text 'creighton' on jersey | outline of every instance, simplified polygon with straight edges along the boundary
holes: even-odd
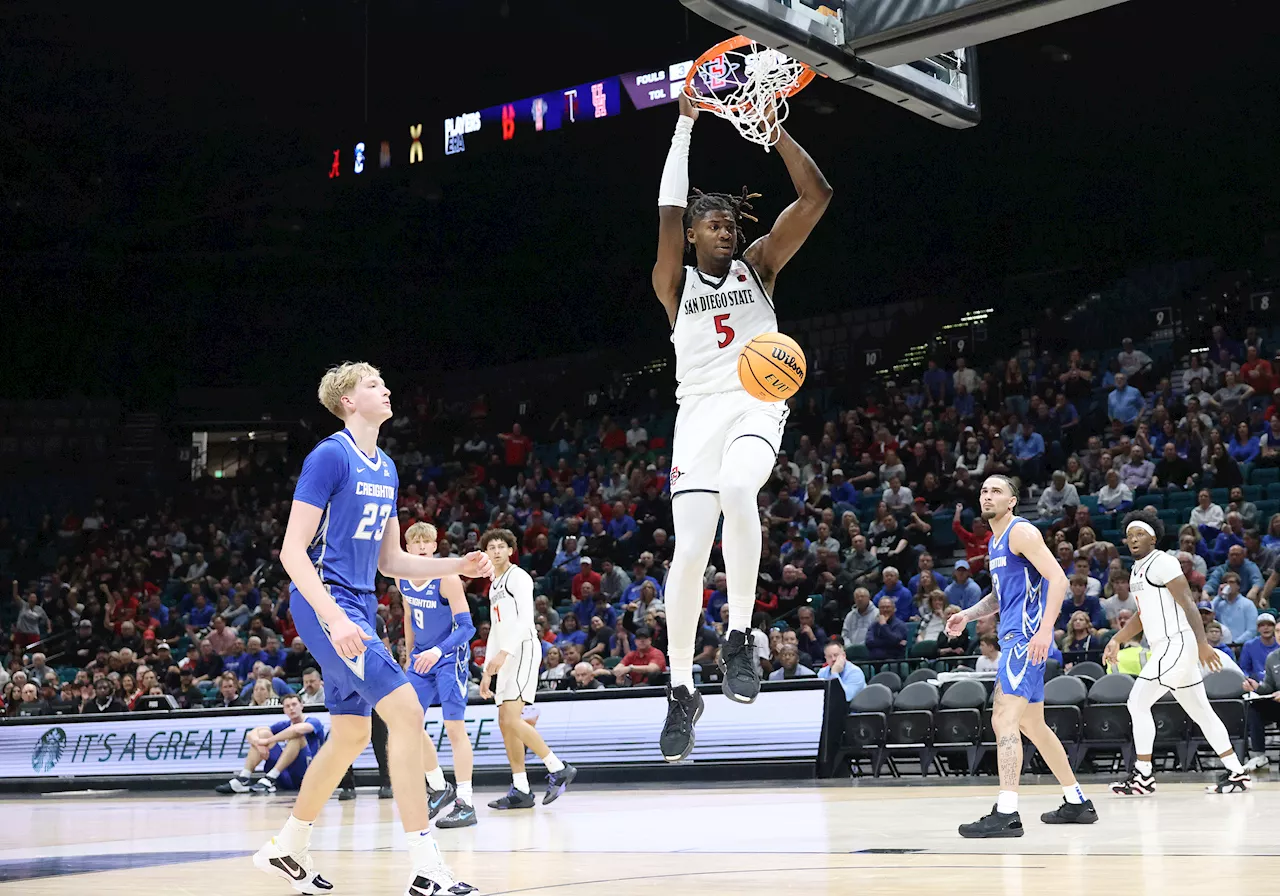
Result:
[[[375,458],[365,455],[345,429],[321,441],[306,457],[293,499],[321,509],[323,513],[316,533],[308,549],[308,554],[322,582],[343,587],[354,592],[372,592],[385,527],[395,511],[398,492],[398,473],[392,460],[379,449]]]
[[[724,278],[715,279],[691,266],[686,266],[681,293],[671,336],[676,356],[677,399],[692,395],[742,390],[738,375],[738,357],[742,348],[755,337],[779,330],[772,300],[765,290],[757,272],[744,259],[733,260]]]

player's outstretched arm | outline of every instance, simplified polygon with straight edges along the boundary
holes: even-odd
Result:
[[[464,576],[470,578],[486,578],[492,575],[492,565],[487,556],[481,552],[473,552],[461,558],[438,558],[409,555],[401,546],[399,523],[394,515],[387,520],[379,553],[378,568],[386,576],[392,578],[405,578],[414,581],[443,578],[447,576]]]
[[[749,247],[744,257],[758,272],[766,288],[771,292],[776,275],[795,254],[808,238],[829,205],[833,192],[828,182],[809,154],[791,138],[784,129],[780,129],[781,136],[775,147],[785,163],[798,195],[797,199],[779,215],[770,233],[759,239]]]
[[[687,206],[689,189],[688,158],[693,124],[699,113],[682,92],[679,102],[680,113],[664,167],[659,192],[659,233],[657,257],[652,274],[652,282],[655,292],[668,314],[669,322],[674,323],[679,299],[680,286],[684,271],[684,255],[686,239],[684,224],[684,213]]]
[[[1028,658],[1037,664],[1044,662],[1053,638],[1056,615],[1050,610],[1061,606],[1066,594],[1068,582],[1065,574],[1058,562],[1046,545],[1038,530],[1028,523],[1016,523],[1008,536],[1008,542],[1011,549],[1034,566],[1043,578],[1043,586],[1046,590],[1045,606],[1040,627],[1032,642]]]

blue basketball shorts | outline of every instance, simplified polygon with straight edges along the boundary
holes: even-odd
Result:
[[[1029,658],[1029,642],[1010,634],[1007,640],[1002,639],[997,678],[1001,691],[1005,694],[1026,698],[1029,703],[1044,703],[1044,682],[1047,663],[1033,664]]]
[[[409,682],[413,687],[424,710],[440,704],[444,721],[462,721],[465,717],[468,693],[467,684],[467,669],[464,657],[460,653],[452,657],[444,657],[425,674],[418,674],[410,667],[407,674]]]
[[[327,708],[331,714],[370,716],[373,707],[385,697],[408,682],[405,673],[376,635],[377,598],[373,592],[353,592],[337,585],[326,585],[331,595],[348,617],[369,635],[365,651],[353,660],[346,659],[337,652],[328,636],[327,628],[303,596],[292,586],[290,590],[290,606],[297,631],[311,654],[320,665],[325,686]]]

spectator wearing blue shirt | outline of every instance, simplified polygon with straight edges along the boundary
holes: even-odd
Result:
[[[256,636],[250,636],[247,641],[245,652],[237,660],[236,672],[243,681],[251,678],[254,665],[259,662],[270,665],[270,659],[262,648],[261,640]]]
[[[935,568],[933,555],[927,551],[923,551],[919,556],[917,562],[919,571],[908,581],[907,586],[913,595],[918,594],[919,588],[920,573],[926,571],[930,572],[939,588],[944,590],[950,583],[950,579]]]
[[[963,384],[958,386],[953,400],[953,405],[959,417],[963,420],[969,420],[975,418],[976,405],[974,396],[968,392],[967,388]]]
[[[1043,459],[1045,451],[1045,443],[1043,437],[1035,431],[1030,420],[1022,423],[1021,432],[1014,436],[1012,445],[1017,473],[1025,485],[1038,484],[1043,479]]]
[[[653,583],[658,599],[662,599],[662,587],[654,577],[648,575],[643,560],[637,560],[632,567],[634,571],[631,584],[623,591],[620,603],[624,608],[631,604],[640,602],[640,593],[643,586],[646,582]]]
[[[573,613],[566,613],[561,622],[561,630],[556,639],[555,646],[562,648],[569,644],[575,644],[581,647],[585,645],[587,639],[585,631],[580,628],[577,615]]]
[[[1264,578],[1256,564],[1247,558],[1245,547],[1242,543],[1233,545],[1228,549],[1225,561],[1211,570],[1205,583],[1205,598],[1211,600],[1219,596],[1219,591],[1227,576],[1233,572],[1236,576],[1239,590],[1251,604],[1255,602],[1264,582]],[[1226,622],[1233,634],[1241,634],[1240,630]],[[1253,631],[1252,619],[1248,630]]]
[[[720,622],[721,607],[728,603],[727,590],[727,579],[724,573],[719,572],[715,574],[713,582],[713,590],[706,602],[706,606],[704,611],[705,623],[713,627]]]
[[[613,628],[617,623],[617,614],[603,593],[596,593],[590,582],[583,582],[583,597],[574,607],[573,614],[578,618],[579,628],[586,630],[589,626],[592,616],[600,616],[602,620],[608,627]]]
[[[269,658],[265,661],[274,668],[283,668],[285,662],[287,658],[287,652],[281,647],[281,643],[279,637],[275,635],[268,635],[264,647],[263,652]]]
[[[1115,376],[1115,388],[1107,398],[1108,417],[1112,420],[1118,420],[1126,426],[1132,426],[1145,406],[1145,402],[1140,391],[1128,384],[1126,375],[1118,372]]]
[[[921,380],[924,392],[924,399],[928,406],[940,408],[945,405],[948,391],[949,377],[947,373],[938,367],[936,361],[930,359],[927,364],[927,370],[922,376]]]
[[[282,679],[275,676],[272,668],[263,663],[259,668],[253,670],[241,692],[240,699],[245,699],[251,695],[256,681],[260,679],[269,681],[276,696],[282,698],[294,693],[293,689]]]
[[[1213,601],[1213,609],[1215,616],[1230,632],[1232,646],[1239,646],[1257,637],[1258,633],[1256,625],[1259,613],[1255,603],[1240,594],[1241,576],[1236,571],[1228,571],[1221,578],[1220,593]]]
[[[1243,519],[1237,512],[1230,512],[1225,519],[1225,526],[1209,546],[1209,551],[1212,562],[1219,565],[1226,563],[1229,559],[1231,547],[1244,546],[1244,538]]]
[[[206,596],[202,593],[197,593],[188,618],[188,631],[193,633],[205,630],[211,626],[214,613],[214,609],[208,602]]]
[[[553,566],[554,569],[566,574],[571,578],[581,572],[581,555],[578,549],[577,536],[568,535],[562,541],[561,548],[556,554]]]
[[[944,588],[944,592],[947,598],[948,604],[957,606],[964,610],[976,604],[982,598],[982,590],[972,578],[970,565],[965,559],[956,562],[954,572],[955,580]]]
[[[1256,622],[1257,637],[1245,643],[1241,651],[1239,665],[1246,677],[1258,681],[1264,680],[1266,675],[1266,659],[1280,644],[1275,638],[1276,621],[1274,615],[1268,612],[1258,614]]]
[[[634,544],[638,527],[634,518],[627,514],[624,504],[620,501],[614,504],[611,518],[606,530],[614,539],[620,554],[627,556],[634,554]]]
[[[865,643],[870,658],[874,660],[895,659],[905,658],[908,635],[906,624],[898,617],[894,598],[885,595],[878,601],[879,617],[870,626],[867,633]]]
[[[1250,432],[1248,423],[1242,421],[1236,428],[1236,432],[1228,445],[1227,450],[1231,457],[1239,463],[1251,463],[1257,460],[1260,453],[1260,437]]]
[[[1103,631],[1107,629],[1107,619],[1098,597],[1088,596],[1088,577],[1080,574],[1073,574],[1069,580],[1069,594],[1063,601],[1055,626],[1055,639],[1060,641],[1070,629],[1069,624],[1072,613],[1083,611],[1089,616],[1091,628],[1095,631]]]
[[[851,504],[857,500],[857,493],[853,486],[846,481],[844,471],[838,468],[832,471],[829,492],[832,502],[836,504],[844,503]]]
[[[851,702],[866,686],[865,675],[859,667],[847,661],[844,649],[839,643],[829,642],[824,649],[826,664],[818,670],[818,678],[824,680],[837,679],[842,686],[846,702]]]
[[[888,598],[895,603],[895,613],[898,620],[904,623],[909,621],[913,616],[917,615],[912,593],[900,580],[898,570],[892,566],[886,566],[883,571],[883,587],[874,597],[876,606],[880,608],[882,599]]]

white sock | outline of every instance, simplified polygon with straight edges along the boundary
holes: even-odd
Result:
[[[565,765],[553,752],[549,752],[543,761],[549,773],[556,773],[564,769]]]
[[[237,777],[248,779],[252,779],[253,769],[246,767],[238,773]]]
[[[1066,798],[1068,803],[1084,803],[1084,791],[1080,789],[1080,784],[1072,784],[1071,786],[1062,788],[1062,795]]]
[[[1227,769],[1234,774],[1242,774],[1245,770],[1234,750],[1224,756],[1219,757]]]
[[[420,831],[408,832],[405,835],[412,867],[416,869],[427,867],[433,868],[443,865],[443,860],[436,842],[432,836],[430,829]]]
[[[523,772],[519,773],[513,773],[513,787],[518,790],[524,793],[530,793],[530,788],[527,773]]]
[[[314,823],[300,821],[291,814],[280,832],[275,838],[277,845],[284,854],[293,856],[300,855],[308,850]]]
[[[273,768],[266,773],[265,777],[275,782],[283,771],[278,766]]]
[[[1153,770],[1153,766],[1151,760],[1139,760],[1141,759],[1135,761],[1135,770],[1143,776],[1146,777],[1151,777]]]
[[[1014,791],[1002,791],[998,792],[996,811],[1002,814],[1010,814],[1017,811],[1018,805],[1018,793]]]
[[[472,782],[468,780],[464,782],[462,781],[457,782],[456,786],[458,799],[468,806],[473,805],[473,795]]]
[[[437,767],[425,773],[426,780],[428,785],[432,791],[442,791],[446,786],[446,782],[444,774],[441,768]]]
[[[677,689],[683,686],[687,688],[692,693],[696,688],[693,677],[692,667],[691,664],[687,670],[683,670],[678,674],[673,671],[671,675],[671,686],[673,690]]]

